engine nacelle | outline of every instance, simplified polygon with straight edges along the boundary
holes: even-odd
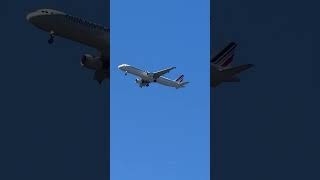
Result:
[[[80,61],[80,65],[83,67],[90,69],[92,69],[97,70],[102,68],[102,63],[100,59],[100,57],[95,57],[89,54],[84,54],[86,55],[83,55]]]
[[[135,82],[141,87],[145,86],[149,86],[149,82],[147,81],[145,81],[141,79],[136,79]]]
[[[142,80],[140,79],[135,79],[135,82],[138,84],[142,84]]]

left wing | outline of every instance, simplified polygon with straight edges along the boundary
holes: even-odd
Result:
[[[171,68],[167,68],[163,70],[162,70],[152,73],[153,74],[153,78],[155,78],[156,79],[165,74],[176,68],[177,67],[169,67]]]

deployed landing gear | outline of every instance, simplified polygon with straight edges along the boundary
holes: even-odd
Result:
[[[146,87],[149,87],[149,84],[146,84]]]
[[[125,73],[125,76],[127,76],[127,70]]]
[[[49,44],[53,44],[54,40],[54,32],[52,31],[50,31],[48,42]]]
[[[55,39],[49,39],[48,42],[48,44],[53,44],[54,40]]]

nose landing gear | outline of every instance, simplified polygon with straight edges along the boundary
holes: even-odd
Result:
[[[50,31],[48,42],[48,44],[53,44],[54,40],[54,32],[52,31]]]

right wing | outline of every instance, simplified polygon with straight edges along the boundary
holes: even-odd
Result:
[[[153,78],[155,78],[156,79],[165,74],[176,68],[177,67],[169,67],[171,68],[167,68],[163,70],[162,70],[152,73],[153,74]]]

